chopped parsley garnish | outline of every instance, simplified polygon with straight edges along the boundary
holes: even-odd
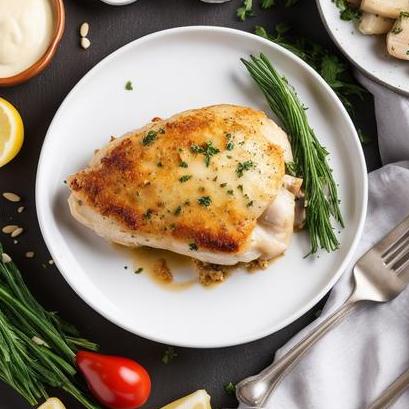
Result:
[[[232,195],[234,194],[233,190],[227,190],[227,194]]]
[[[192,175],[184,175],[179,178],[179,182],[182,183],[186,182],[192,178]]]
[[[224,389],[226,393],[230,395],[234,395],[236,391],[236,389],[235,385],[231,382],[227,383],[229,384],[224,385]]]
[[[237,174],[239,178],[243,176],[244,172],[249,170],[255,167],[255,163],[250,160],[244,162],[240,162],[237,166],[236,173]]]
[[[210,205],[212,202],[211,198],[208,196],[203,196],[197,199],[197,200],[200,205],[206,207],[210,206]]]
[[[222,183],[223,184],[219,184],[221,185],[219,186],[223,188],[227,186],[227,183]]]
[[[182,209],[181,206],[179,206],[175,209],[174,214],[175,215],[177,216],[180,215]]]
[[[227,139],[226,150],[230,151],[234,149],[234,144],[232,140],[232,135],[229,133],[227,133],[226,136]]]
[[[156,139],[157,135],[157,132],[153,130],[150,130],[145,136],[142,140],[142,144],[145,146],[151,145]]]
[[[141,267],[137,269],[133,272],[136,274],[139,274],[143,272],[143,268]]]
[[[151,209],[148,209],[144,214],[144,219],[148,219],[147,220],[151,219],[153,212]]]
[[[297,171],[295,163],[293,161],[291,162],[286,162],[285,164],[286,170],[286,174],[296,177],[297,175]]]
[[[335,4],[340,11],[340,18],[345,21],[357,21],[360,19],[361,15],[361,11],[357,8],[353,8],[348,1],[349,0],[332,0],[336,2],[335,3]]]
[[[216,154],[220,152],[220,150],[212,145],[212,142],[208,142],[202,145],[200,145],[192,144],[190,148],[192,153],[199,154],[203,154],[205,157],[205,161],[206,167],[208,167],[210,163],[210,158]]]
[[[162,168],[163,166],[162,162],[158,161],[160,162],[157,162],[157,167],[158,167]]]
[[[127,81],[125,85],[125,89],[128,91],[132,91],[133,89],[133,85],[131,81]]]
[[[188,164],[184,161],[180,161],[179,166],[179,167],[184,168],[188,168]]]
[[[189,245],[189,249],[192,251],[197,251],[198,249],[198,247],[196,243],[190,243]]]
[[[247,207],[252,207],[254,203],[255,202],[251,201],[247,203]]]
[[[164,351],[164,352],[161,359],[162,363],[167,365],[168,364],[175,359],[178,355],[174,348],[170,346]]]
[[[237,187],[242,193],[243,191],[243,185],[238,185]]]

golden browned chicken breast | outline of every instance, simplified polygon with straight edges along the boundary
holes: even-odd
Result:
[[[277,256],[286,249],[293,229],[295,189],[299,190],[299,183],[293,178],[285,176],[285,161],[291,161],[291,150],[285,133],[263,113],[247,107],[228,105],[219,105],[183,112],[165,120],[156,119],[144,127],[114,140],[95,154],[88,168],[68,177],[71,193],[69,203],[72,214],[77,220],[108,240],[128,246],[148,246],[166,249],[193,257],[206,262],[228,265]]]

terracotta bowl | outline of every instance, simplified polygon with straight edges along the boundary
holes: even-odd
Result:
[[[63,35],[65,24],[65,13],[63,0],[49,0],[52,3],[55,22],[54,32],[49,47],[40,59],[30,67],[23,71],[11,77],[0,78],[0,87],[14,86],[27,81],[42,72],[50,63],[58,47],[60,41]]]

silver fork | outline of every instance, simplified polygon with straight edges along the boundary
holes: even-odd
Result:
[[[331,329],[343,319],[356,305],[362,301],[384,302],[392,300],[405,288],[409,281],[409,215],[384,238],[358,260],[353,270],[355,285],[352,293],[342,306],[327,318],[302,340],[288,351],[285,355],[258,374],[243,380],[236,387],[236,395],[238,400],[247,406],[259,408],[264,404],[267,398],[277,386],[282,379],[309,349]]]
[[[382,393],[367,409],[385,409],[390,408],[392,404],[396,402],[401,395],[409,386],[409,369],[403,373]]]

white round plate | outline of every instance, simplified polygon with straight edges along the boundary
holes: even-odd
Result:
[[[44,237],[54,260],[69,284],[89,305],[114,323],[138,335],[168,344],[193,347],[218,347],[234,345],[258,339],[286,326],[304,313],[320,300],[340,276],[351,258],[351,254],[360,236],[366,210],[367,180],[365,164],[360,144],[352,123],[341,103],[319,75],[291,53],[272,43],[254,35],[231,29],[212,27],[185,27],[152,34],[126,45],[106,58],[95,67],[77,84],[64,101],[51,124],[42,149],[37,176],[36,201],[39,220]],[[63,182],[66,177],[85,166],[96,148],[103,146],[111,135],[119,135],[141,126],[157,116],[164,118],[187,109],[221,103],[243,104],[270,112],[260,92],[250,78],[239,58],[264,52],[281,73],[285,74],[308,109],[308,117],[320,140],[331,151],[331,163],[339,187],[342,211],[346,221],[346,228],[338,235],[343,247],[333,254],[322,253],[319,258],[303,258],[310,248],[305,234],[296,234],[287,253],[276,261],[266,270],[251,274],[244,272],[235,273],[224,283],[209,290],[198,284],[184,291],[169,291],[159,286],[144,274],[136,275],[123,267],[130,262],[124,254],[75,221],[70,215],[67,204],[68,190]],[[134,91],[125,91],[125,83],[131,80]]]
[[[138,0],[100,0],[103,2],[107,4],[116,6],[127,5],[135,2]]]
[[[409,96],[409,61],[403,61],[388,56],[386,50],[386,37],[383,35],[378,36],[362,35],[358,29],[357,24],[350,21],[344,21],[340,19],[339,10],[335,5],[334,0],[316,0],[322,20],[329,34],[340,49],[345,55],[361,72],[377,82],[395,91]]]

